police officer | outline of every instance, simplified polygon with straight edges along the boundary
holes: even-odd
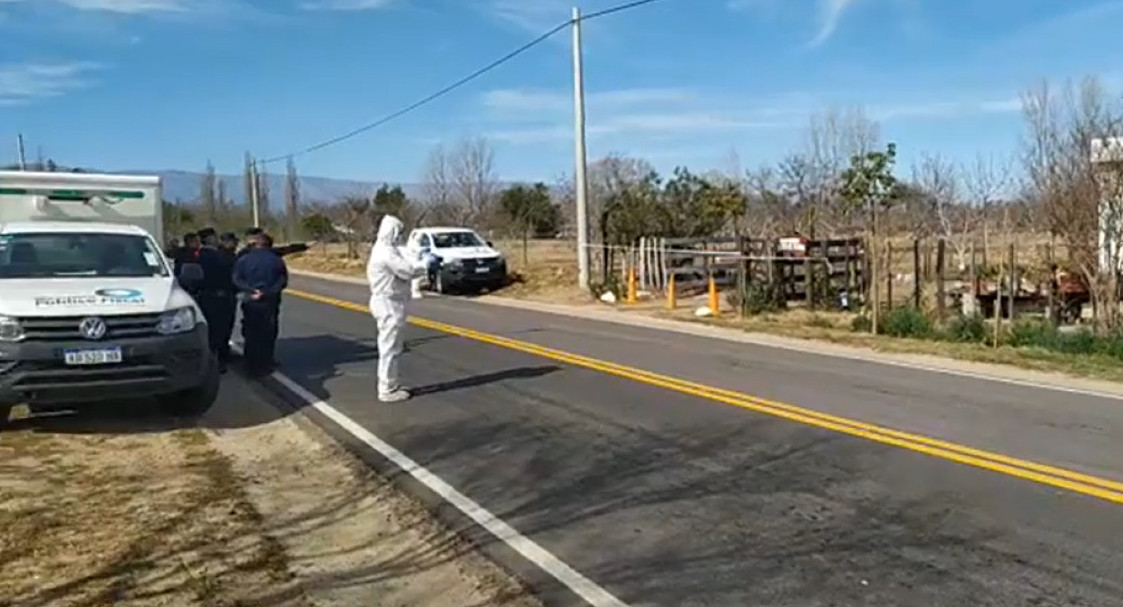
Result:
[[[197,259],[199,251],[201,245],[199,235],[193,231],[184,235],[183,240],[183,245],[176,250],[173,259],[173,267],[174,275],[178,277],[183,265],[189,263],[197,263]]]
[[[211,348],[219,363],[220,369],[224,372],[230,359],[229,336],[228,326],[232,326],[236,312],[235,293],[232,278],[234,262],[231,256],[220,251],[218,235],[213,228],[205,228],[199,232],[202,247],[199,253],[198,262],[203,270],[204,278],[202,291],[198,302],[208,322],[209,339]]]
[[[281,257],[270,250],[268,237],[262,232],[251,238],[251,248],[236,261],[233,274],[234,285],[242,295],[242,314],[243,334],[245,339],[244,356],[247,371],[253,375],[262,375],[270,373],[274,366],[275,345],[278,333],[277,312],[277,302],[282,291],[287,287],[288,275],[286,266]]]

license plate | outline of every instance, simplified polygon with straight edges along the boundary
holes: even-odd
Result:
[[[489,272],[489,268],[485,267],[480,267],[475,269],[476,274],[485,274]]]
[[[64,352],[64,360],[66,365],[98,365],[118,363],[122,362],[123,356],[120,348],[117,347],[113,348],[90,349],[76,350],[68,350]]]

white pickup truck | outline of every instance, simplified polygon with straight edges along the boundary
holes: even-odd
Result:
[[[13,405],[73,406],[91,402],[155,397],[167,413],[190,416],[206,411],[217,398],[219,372],[209,348],[206,323],[199,308],[182,284],[202,281],[200,267],[188,266],[177,281],[158,241],[162,230],[162,191],[159,177],[0,171],[0,425],[7,421]]]
[[[431,270],[425,281],[432,290],[442,294],[457,291],[477,291],[483,289],[493,290],[504,285],[508,277],[506,259],[472,229],[448,227],[425,227],[413,230],[407,238],[406,250],[408,255],[415,257],[423,251],[431,253],[440,259],[440,264]]]

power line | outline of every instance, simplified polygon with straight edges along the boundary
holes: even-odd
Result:
[[[436,100],[471,82],[537,46],[573,24],[573,19],[561,23],[535,38],[475,71],[423,98],[385,116],[346,133],[321,142],[298,151],[261,160],[260,164],[268,164],[307,154],[339,143],[392,121]],[[581,20],[585,21],[650,4],[661,0],[635,0],[582,16]]]

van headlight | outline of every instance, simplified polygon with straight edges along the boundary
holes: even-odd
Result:
[[[25,336],[23,328],[18,319],[5,316],[0,316],[0,342],[17,342],[22,340]]]
[[[184,307],[163,313],[160,318],[157,329],[161,334],[174,334],[188,332],[194,329],[197,323],[197,318],[194,309],[190,307]]]

